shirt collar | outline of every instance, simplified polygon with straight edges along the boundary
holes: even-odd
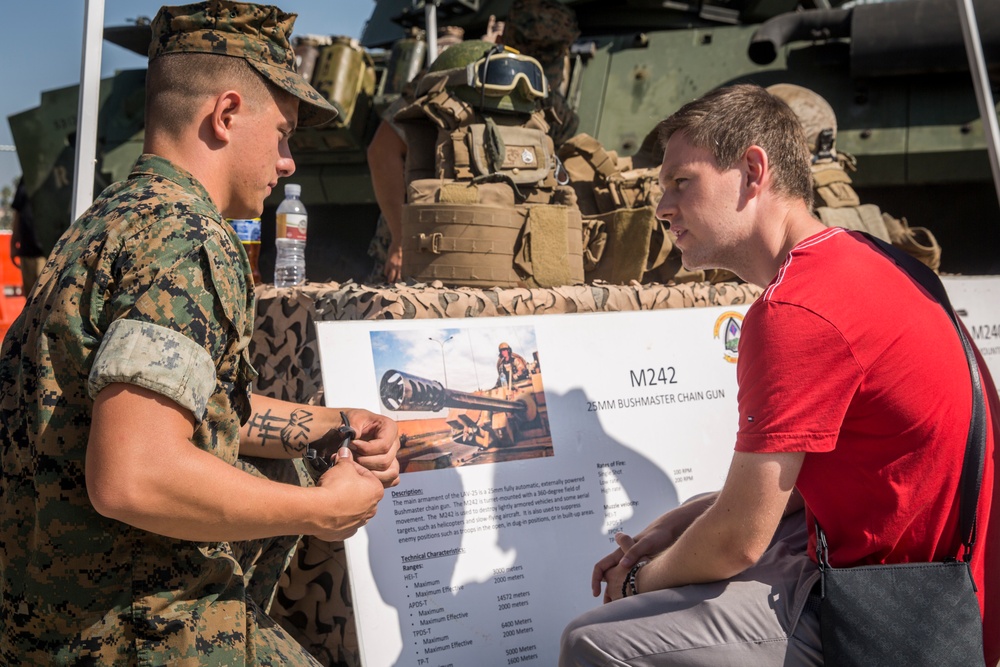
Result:
[[[153,154],[143,153],[135,162],[129,178],[142,175],[153,175],[161,177],[175,183],[184,189],[190,191],[211,204],[217,210],[214,202],[206,189],[195,177],[185,170],[167,159]]]

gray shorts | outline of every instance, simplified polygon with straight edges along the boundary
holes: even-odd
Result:
[[[769,547],[757,564],[732,579],[646,593],[607,604],[582,615],[569,624],[562,637],[559,667],[584,666],[693,666],[716,667],[811,666],[823,664],[818,615],[812,605],[807,605],[809,595],[820,574],[806,552],[808,537],[803,511],[782,520]]]

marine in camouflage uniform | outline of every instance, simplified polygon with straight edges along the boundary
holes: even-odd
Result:
[[[936,272],[940,265],[941,248],[931,230],[923,227],[910,227],[906,218],[897,218],[881,210],[874,204],[863,204],[854,188],[848,172],[857,170],[855,157],[836,149],[837,120],[833,109],[823,97],[810,89],[792,84],[774,84],[766,90],[785,102],[795,113],[803,127],[812,156],[811,168],[813,181],[815,214],[826,226],[838,226],[867,232],[892,244],[920,261]]]
[[[60,239],[27,306],[3,342],[0,366],[0,499],[0,664],[312,665],[316,662],[264,613],[295,540],[270,524],[244,525],[254,506],[250,500],[234,498],[234,490],[323,501],[316,492],[348,475],[369,476],[368,488],[393,483],[394,429],[382,419],[352,410],[362,440],[356,460],[384,468],[378,479],[367,468],[336,465],[319,480],[319,488],[295,489],[246,474],[299,484],[293,460],[308,443],[326,453],[326,439],[312,437],[306,416],[325,428],[340,422],[325,408],[305,410],[250,394],[254,373],[247,354],[254,318],[254,287],[247,255],[214,201],[242,185],[209,188],[176,163],[146,151],[127,180],[110,187]],[[271,90],[270,112],[243,112],[278,116],[278,97],[288,92],[302,100],[300,124],[331,119],[332,108],[317,100],[283,57],[294,17],[275,8],[217,1],[162,10],[154,21],[151,56],[190,52],[240,56],[281,90]],[[123,498],[130,521],[107,517],[120,514],[102,493],[123,491],[114,478],[136,481],[139,498]],[[288,450],[283,458],[237,459],[251,442],[265,456],[267,439]],[[190,436],[179,444],[172,437],[179,419]],[[202,537],[211,533],[259,538],[239,541]],[[301,437],[294,443],[273,430],[281,427]],[[169,496],[171,479],[180,479],[180,495]],[[301,516],[287,516],[288,525],[303,525]],[[202,515],[190,515],[192,497]],[[137,526],[164,526],[163,534]],[[208,478],[220,482],[191,489]],[[295,109],[287,95],[282,108]]]
[[[525,359],[520,355],[513,352],[509,344],[505,343],[500,343],[498,351],[498,358],[496,364],[498,376],[497,382],[495,386],[498,387],[527,378],[529,374],[529,370]]]
[[[569,64],[570,47],[580,34],[574,11],[557,0],[515,0],[504,22],[504,28],[501,40],[503,44],[534,58],[541,64],[548,80],[550,91],[543,104],[546,111],[546,119],[550,126],[550,133],[557,148],[576,133],[579,125],[579,118],[566,99],[566,77]]]
[[[549,133],[557,148],[577,133],[579,118],[565,97],[570,47],[580,34],[573,10],[555,0],[515,0],[507,16],[499,42],[539,61],[542,66],[549,84],[549,93],[543,102]],[[375,233],[367,252],[373,260],[373,267],[367,279],[369,283],[393,282],[404,277],[399,270],[401,248],[392,244],[392,227],[400,225],[388,222],[384,214],[380,214]],[[379,171],[386,173],[397,169],[398,165],[384,163],[398,151],[397,137],[389,132],[390,126],[399,134],[391,122],[392,116],[402,104],[390,108],[383,116],[383,120],[377,132],[385,134],[369,149],[368,157],[374,180],[379,178]],[[392,253],[398,253],[391,270],[387,272],[386,267]],[[396,183],[397,198],[405,198],[405,189],[398,193],[402,184]],[[380,208],[387,206],[398,207],[398,202],[380,202]]]

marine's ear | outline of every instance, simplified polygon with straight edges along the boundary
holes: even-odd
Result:
[[[227,90],[216,97],[215,102],[211,110],[211,116],[209,125],[214,139],[224,143],[228,143],[235,118],[242,111],[246,108],[244,100],[241,94],[234,90]]]

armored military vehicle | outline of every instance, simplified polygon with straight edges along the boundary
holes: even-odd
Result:
[[[932,230],[944,249],[941,271],[967,273],[1000,273],[1000,217],[956,4],[953,0],[867,0],[693,0],[604,2],[564,0],[576,13],[581,35],[573,47],[567,99],[580,117],[579,128],[622,156],[637,153],[648,130],[682,104],[718,86],[742,82],[796,84],[814,90],[832,104],[838,119],[837,149],[856,158],[856,172],[850,175],[863,200]],[[379,0],[361,39],[366,48],[390,48],[409,25],[421,25],[425,13],[408,0]],[[511,0],[441,0],[438,19],[464,27],[467,36],[482,33],[491,15],[503,18]],[[995,92],[1000,74],[1000,5],[989,0],[977,0],[974,5]]]
[[[955,1],[949,0],[624,0],[562,0],[576,15],[581,34],[572,48],[566,98],[580,118],[579,128],[622,156],[636,154],[650,128],[680,105],[715,87],[738,82],[798,84],[819,93],[833,106],[838,119],[837,150],[856,158],[856,171],[850,175],[863,200],[933,231],[944,249],[940,270],[967,274],[1000,273],[1000,217]],[[365,253],[378,216],[364,153],[383,110],[424,65],[426,49],[421,39],[428,15],[424,0],[378,0],[360,39],[306,36],[296,41],[303,72],[345,112],[332,127],[296,133],[294,151],[311,223],[307,276],[312,281],[363,279],[371,262]],[[75,89],[47,92],[40,108],[10,118],[30,191],[48,191],[43,206],[68,208],[73,132]],[[141,147],[141,72],[124,73],[103,84],[99,181],[121,178]],[[503,20],[513,0],[435,0],[437,24],[461,26],[468,38],[484,34],[492,16]],[[1000,3],[976,0],[974,4],[995,92],[1000,73]],[[143,54],[149,39],[148,24],[106,30],[107,39]],[[271,276],[274,198],[264,216],[261,266],[264,277]],[[59,197],[52,197],[50,187],[62,183]]]

